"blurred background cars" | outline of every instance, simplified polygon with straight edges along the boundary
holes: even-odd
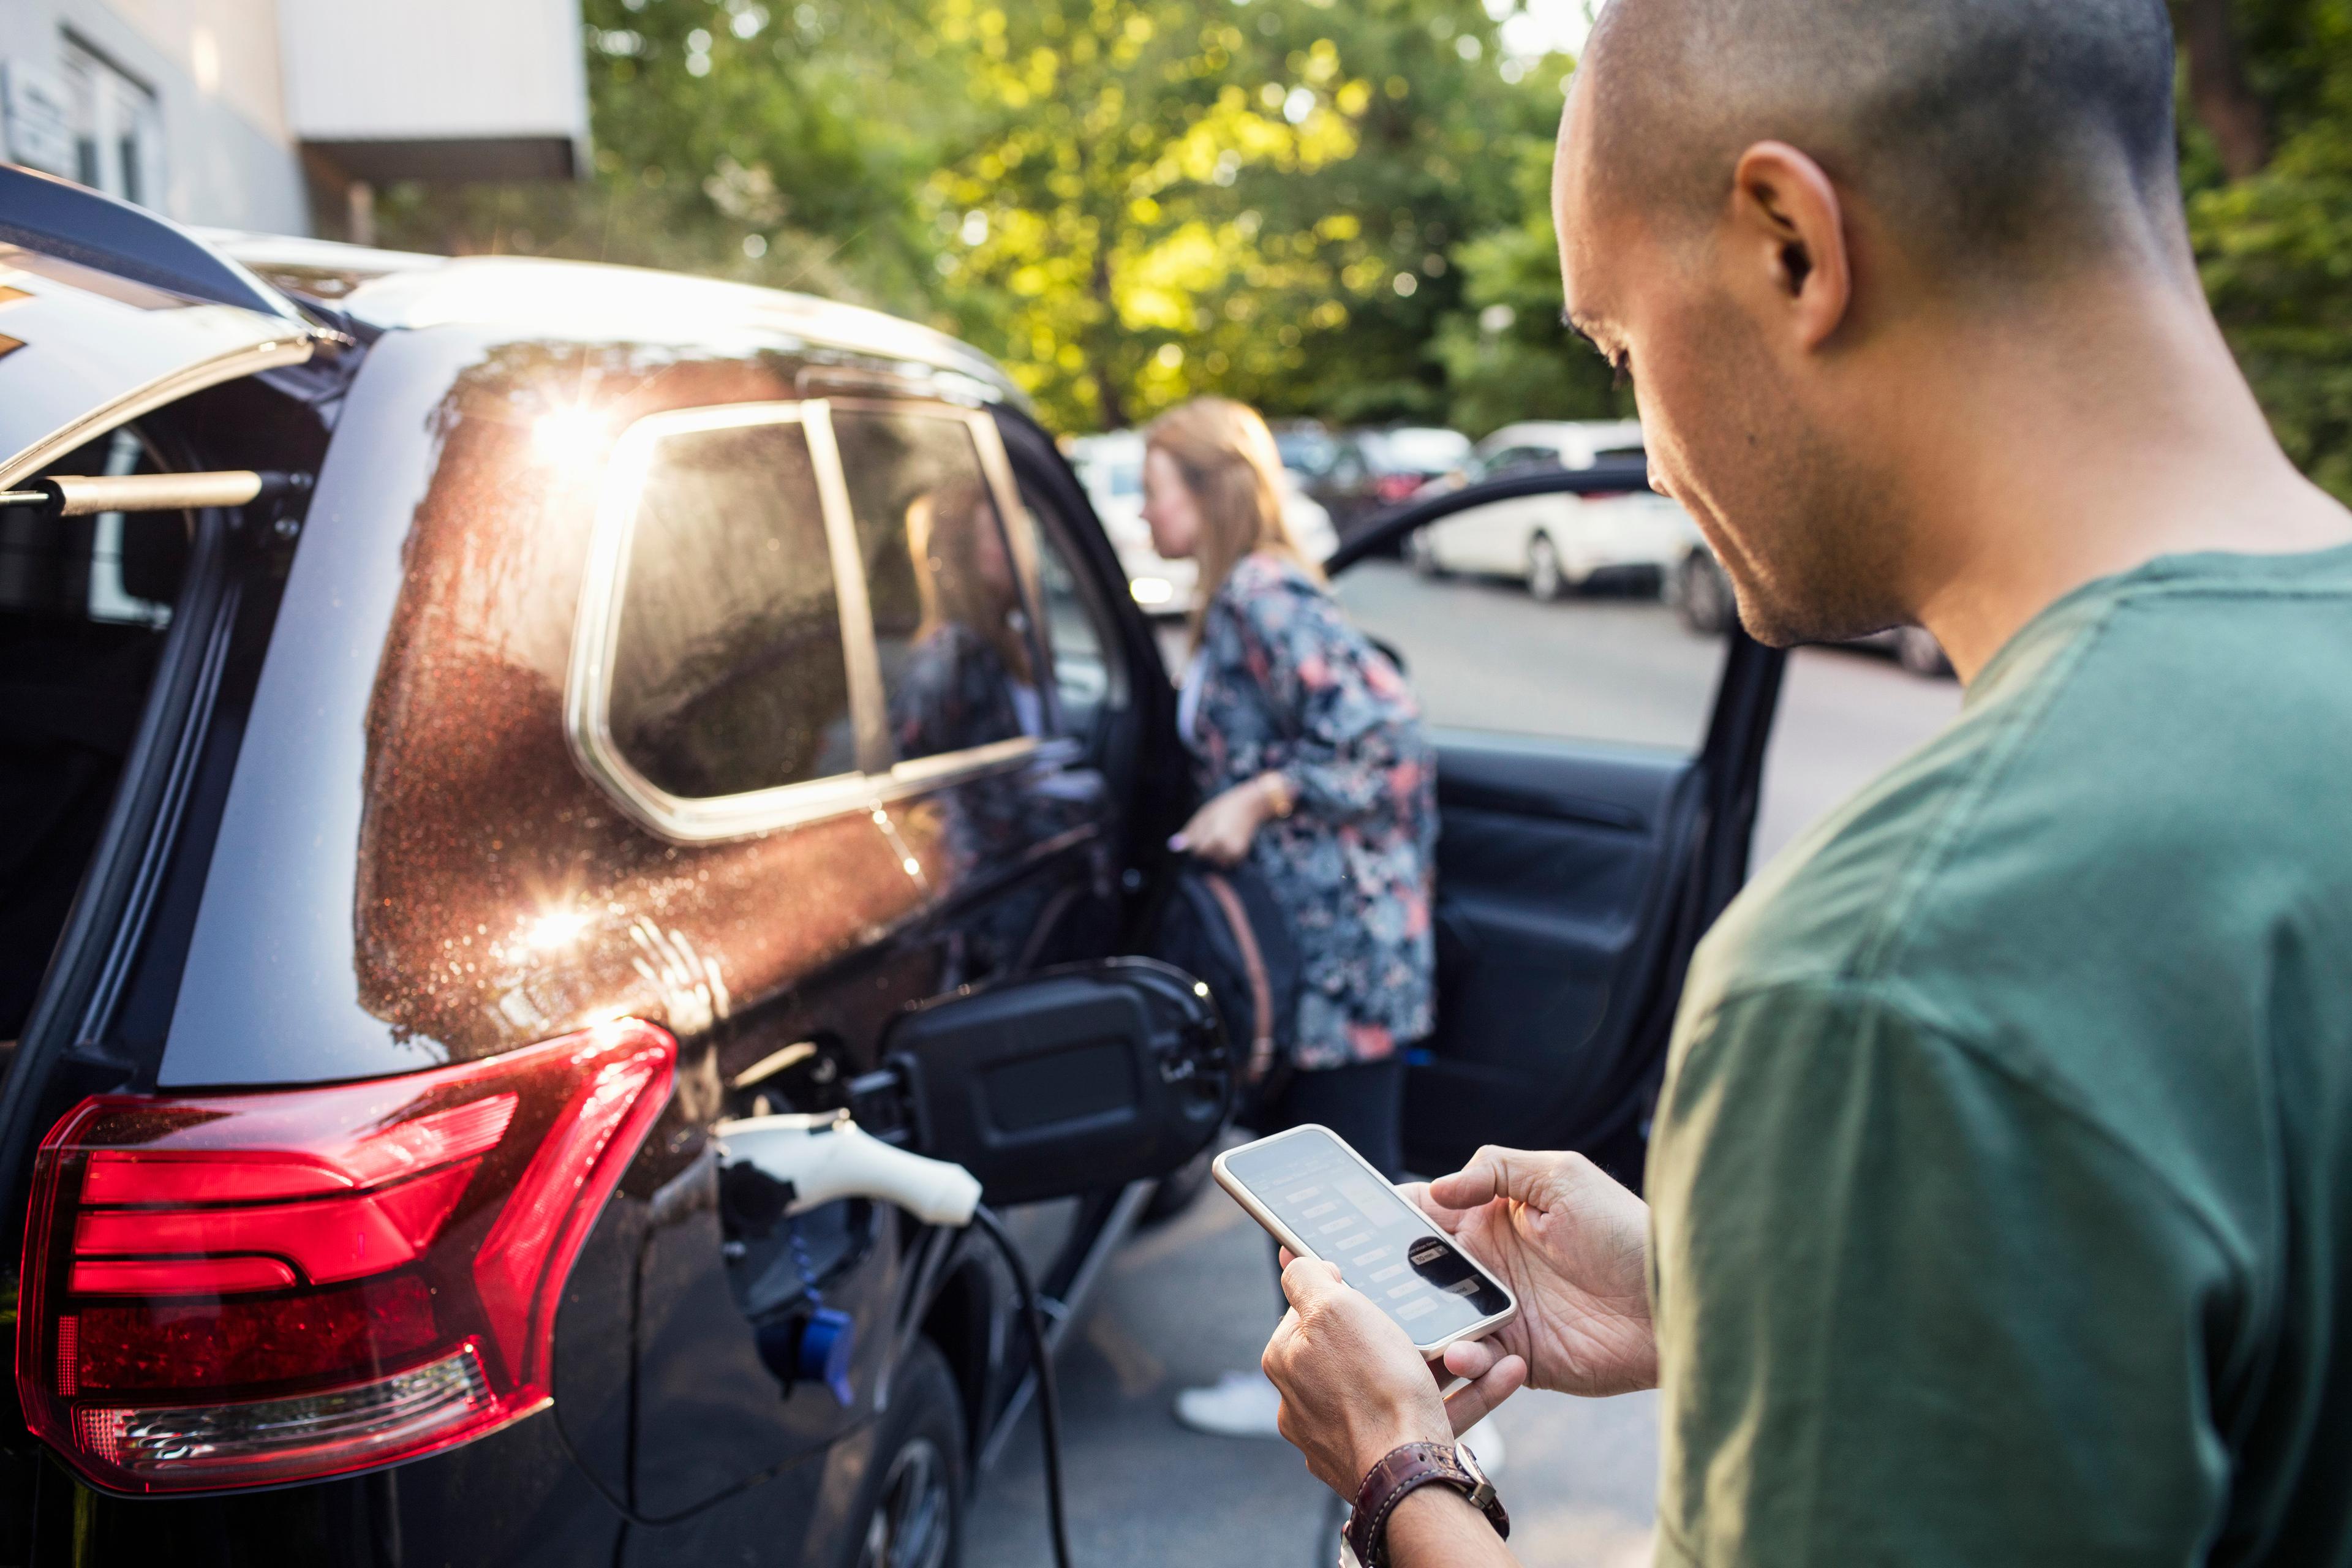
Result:
[[[1139,431],[1124,431],[1082,437],[1068,442],[1067,454],[1128,574],[1131,596],[1149,615],[1179,616],[1190,609],[1199,575],[1192,560],[1170,560],[1158,555],[1141,514],[1144,439]],[[1295,540],[1308,557],[1318,562],[1329,557],[1339,542],[1328,511],[1311,497],[1295,487],[1285,497],[1285,516]]]
[[[1666,575],[1664,597],[1687,630],[1702,635],[1718,635],[1729,630],[1737,617],[1737,601],[1726,573],[1702,537],[1695,537]],[[1932,634],[1919,626],[1901,626],[1853,639],[1849,646],[1875,648],[1891,654],[1906,671],[1932,679],[1950,678],[1956,674],[1948,658]]]
[[[1538,601],[1555,601],[1574,588],[1611,582],[1652,596],[1696,547],[1704,549],[1697,530],[1679,506],[1650,490],[1640,425],[1633,421],[1600,422],[1528,422],[1504,426],[1477,446],[1464,478],[1475,482],[1559,469],[1622,472],[1624,490],[1580,495],[1550,494],[1492,502],[1417,531],[1407,544],[1408,560],[1423,574],[1460,574],[1518,579]]]
[[[1433,480],[1460,477],[1473,457],[1470,438],[1455,430],[1428,426],[1351,431],[1335,440],[1320,470],[1307,470],[1307,493],[1322,504],[1343,537],[1376,513],[1411,499]],[[1311,442],[1297,442],[1302,462],[1312,453]]]
[[[1328,469],[1339,452],[1339,440],[1319,420],[1274,421],[1271,426],[1283,467],[1304,489]]]

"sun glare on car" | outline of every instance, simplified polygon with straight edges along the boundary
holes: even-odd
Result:
[[[533,450],[541,462],[552,468],[568,468],[601,463],[612,446],[612,430],[604,416],[585,408],[563,408],[541,416],[532,427]]]

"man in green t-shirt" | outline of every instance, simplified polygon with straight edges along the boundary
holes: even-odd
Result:
[[[1446,1406],[1403,1335],[1319,1262],[1286,1270],[1292,1311],[1265,1352],[1287,1435],[1343,1496],[1400,1445],[1444,1441],[1523,1384],[1584,1394],[1663,1389],[1659,1562],[1705,1564],[2352,1563],[2352,520],[2282,456],[2204,305],[2181,220],[2172,122],[2173,49],[2162,0],[1613,0],[1574,81],[1555,182],[1570,314],[1637,388],[1656,479],[1705,529],[1758,636],[1779,644],[1923,623],[1969,683],[1963,717],[1791,847],[1729,910],[1693,966],[1656,1116],[1644,1205],[1576,1156],[1490,1150],[1423,1195],[1429,1210],[1514,1286],[1524,1315],[1493,1342],[1450,1350],[1445,1368],[1472,1381]],[[1401,1568],[1505,1563],[1509,1552],[1460,1491],[1424,1485],[1389,1515],[1381,1552]]]

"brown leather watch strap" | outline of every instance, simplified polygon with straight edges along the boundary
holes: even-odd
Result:
[[[1388,1454],[1371,1468],[1361,1483],[1346,1532],[1348,1543],[1363,1568],[1388,1568],[1385,1527],[1398,1504],[1420,1487],[1433,1483],[1451,1486],[1481,1509],[1500,1537],[1508,1539],[1509,1519],[1484,1477],[1465,1467],[1453,1446],[1423,1442],[1404,1445]]]

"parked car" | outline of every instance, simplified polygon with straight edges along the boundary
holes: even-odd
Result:
[[[1302,489],[1317,480],[1328,470],[1338,455],[1339,442],[1320,421],[1299,419],[1272,421],[1271,427],[1284,468]]]
[[[1188,612],[1198,581],[1197,566],[1192,559],[1169,560],[1158,555],[1141,514],[1144,442],[1139,432],[1126,431],[1076,438],[1069,444],[1069,457],[1129,575],[1130,596],[1151,616],[1177,616]],[[1286,521],[1304,552],[1317,561],[1328,558],[1339,542],[1327,510],[1296,488],[1284,496]]]
[[[1558,470],[1621,474],[1623,487],[1577,494],[1536,495],[1484,507],[1470,515],[1423,530],[1413,537],[1408,558],[1423,574],[1456,573],[1522,580],[1538,600],[1555,601],[1577,587],[1614,579],[1654,594],[1700,535],[1681,507],[1650,490],[1639,423],[1622,422],[1532,422],[1506,426],[1480,443],[1467,474],[1474,480],[1496,479]]]
[[[1005,1267],[981,1239],[854,1200],[780,1223],[781,1196],[720,1158],[728,1118],[852,1108],[878,1131],[905,1100],[881,1073],[912,1018],[965,1057],[1060,1026],[1032,1005],[1019,1030],[953,1039],[967,998],[1052,998],[1065,966],[1114,955],[1184,810],[1167,676],[1086,497],[999,367],[960,343],[873,312],[705,280],[545,262],[398,257],[300,241],[189,236],[77,187],[0,168],[0,626],[9,908],[0,951],[0,1194],[19,1370],[0,1454],[0,1561],[540,1563],[713,1560],[869,1565],[951,1563],[966,1488],[1021,1410],[1029,1363]],[[1055,1315],[1074,1311],[1152,1191],[1109,1161],[1055,1205],[1011,1215]],[[1018,1185],[1051,1197],[1055,1116],[1118,1110],[1087,1068],[1108,1038],[1099,1005],[1066,1056],[1001,1064],[1003,1092],[1021,1092]],[[77,477],[278,474],[243,503],[55,516]]]
[[[1217,1126],[1230,1072],[1214,1020],[1120,957],[1171,874],[1163,841],[1191,806],[1167,669],[1088,496],[1002,369],[971,348],[899,320],[807,298],[650,272],[508,258],[446,260],[247,236],[205,240],[79,188],[0,167],[0,627],[7,917],[0,947],[0,1288],[16,1305],[16,1373],[0,1434],[0,1562],[523,1564],[697,1561],[953,1568],[967,1490],[1012,1432],[1033,1386],[1005,1268],[974,1236],[858,1199],[782,1218],[788,1198],[726,1152],[737,1118],[836,1112],[922,1150],[984,1143],[992,1184],[1064,1331],[1155,1184]],[[1780,657],[1734,633],[1698,753],[1439,731],[1438,1026],[1413,1056],[1407,1144],[1417,1169],[1441,1169],[1487,1140],[1581,1149],[1631,1174],[1691,945],[1742,880]],[[1475,487],[1409,508],[1398,529],[1481,503]]]
[[[1473,455],[1470,440],[1459,432],[1440,427],[1408,426],[1353,431],[1339,437],[1321,468],[1307,480],[1307,492],[1325,507],[1342,537],[1348,537],[1371,516],[1412,498],[1430,481],[1461,472]]]
[[[1730,581],[1702,537],[1692,542],[1667,576],[1666,597],[1687,629],[1701,635],[1718,635],[1733,627],[1738,616]],[[1950,679],[1956,671],[1934,635],[1920,626],[1895,627],[1854,640],[1851,645],[1889,652],[1904,668],[1927,679]]]

